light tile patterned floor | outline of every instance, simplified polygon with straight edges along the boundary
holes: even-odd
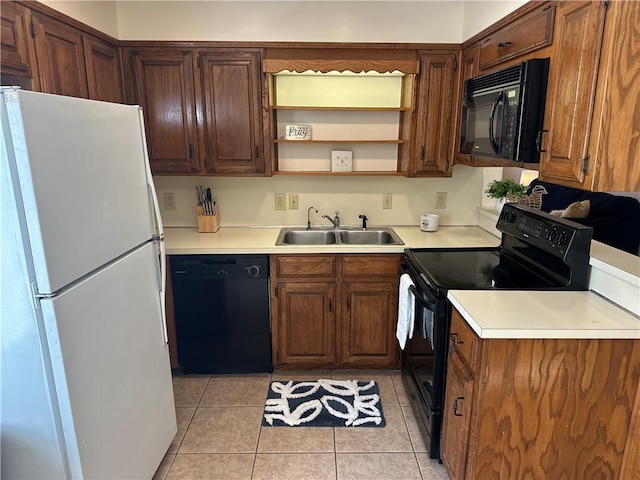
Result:
[[[177,376],[173,379],[178,427],[178,432],[153,480],[219,479],[224,480],[276,479],[281,480],[345,480],[349,479],[384,480],[446,480],[447,476],[444,467],[436,461],[429,458],[411,407],[412,402],[406,392],[399,371],[378,371],[278,371],[273,374],[192,376]],[[270,380],[315,380],[319,378],[374,380],[378,382],[386,424],[384,428],[261,427],[262,413]]]

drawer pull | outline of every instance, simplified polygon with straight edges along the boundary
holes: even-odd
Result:
[[[498,47],[503,48],[512,44],[513,43],[508,41],[506,42],[500,42],[498,43]]]
[[[458,413],[459,406],[458,403],[459,401],[464,400],[465,397],[457,397],[454,401],[453,405],[454,415],[455,416],[464,416],[460,413]]]
[[[450,341],[452,345],[460,344],[464,344],[464,341],[461,341],[457,340],[457,333],[451,333],[450,336]]]

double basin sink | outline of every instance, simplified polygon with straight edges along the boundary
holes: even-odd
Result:
[[[364,230],[351,227],[342,227],[335,229],[315,229],[307,230],[303,228],[282,228],[276,242],[276,246],[297,245],[397,245],[403,245],[404,243],[392,229],[387,227],[375,228]]]

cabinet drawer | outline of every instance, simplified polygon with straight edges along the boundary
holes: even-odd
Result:
[[[483,41],[480,48],[479,65],[481,71],[507,60],[544,47],[552,43],[555,12],[555,6],[548,6],[543,9],[536,10],[515,21],[504,28],[499,30]]]
[[[275,258],[275,273],[278,278],[295,277],[303,278],[314,277],[336,277],[336,256],[279,256]]]
[[[449,347],[450,351],[455,350],[471,369],[475,373],[479,359],[480,339],[466,322],[458,311],[454,308],[452,311],[452,318],[449,342]]]
[[[399,277],[399,266],[400,256],[396,255],[365,255],[361,256],[348,256],[342,257],[342,277],[374,277],[378,278],[384,276]]]

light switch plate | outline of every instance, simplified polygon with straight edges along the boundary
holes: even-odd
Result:
[[[352,151],[331,151],[331,172],[352,172]]]

